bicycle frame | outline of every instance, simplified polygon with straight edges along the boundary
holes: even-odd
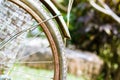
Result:
[[[58,23],[60,27],[60,30],[64,36],[65,37],[69,39],[71,38],[70,34],[68,30],[68,28],[65,22],[66,21],[64,21],[62,16],[59,16],[55,18]],[[40,0],[46,7],[47,5],[47,7],[52,14],[53,16],[58,15],[60,15],[60,13],[53,3],[49,0]]]

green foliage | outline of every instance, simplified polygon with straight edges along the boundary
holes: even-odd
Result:
[[[103,73],[101,73],[105,75],[99,76],[101,77],[97,80],[118,80],[114,78],[116,77],[120,77],[116,75],[119,73],[118,67],[119,69],[120,65],[120,55],[118,51],[119,50],[118,48],[120,45],[120,24],[119,24],[109,16],[100,12],[95,9],[85,0],[75,0],[71,14],[70,20],[70,24],[69,28],[71,35],[72,38],[71,43],[76,45],[76,48],[81,48],[79,49],[86,50],[96,52],[97,52],[98,55],[104,60],[105,64],[103,69]],[[105,1],[115,13],[119,16],[120,14],[120,0],[105,0]],[[64,2],[62,3],[68,3],[68,0],[64,0]],[[104,77],[104,79],[100,79],[103,77]]]
[[[15,71],[14,69],[9,76],[13,77],[12,78],[12,80],[47,80],[49,76],[50,78],[53,74],[53,71],[40,69],[37,69],[24,66],[16,65],[15,67]],[[68,80],[86,80],[84,78],[80,77],[75,77],[74,75],[68,74],[67,79]]]

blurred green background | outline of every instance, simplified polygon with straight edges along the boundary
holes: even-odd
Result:
[[[85,0],[74,0],[73,6],[71,11],[70,20],[69,30],[71,35],[72,39],[67,42],[67,46],[68,45],[70,44],[75,45],[76,49],[84,50],[85,51],[96,52],[96,54],[104,60],[104,65],[101,74],[99,75],[97,80],[120,80],[120,24],[117,22],[110,16],[103,13],[102,13],[94,8],[90,5],[89,1]],[[113,12],[119,16],[120,16],[120,0],[104,0],[104,1],[113,11]],[[60,5],[56,5],[61,9],[63,16],[64,14],[64,18],[67,22],[67,12],[66,12],[69,0],[58,0],[59,4]]]

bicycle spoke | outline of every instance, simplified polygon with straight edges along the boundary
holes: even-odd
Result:
[[[40,74],[42,75],[37,75],[33,73],[27,73],[23,71],[16,69],[15,70],[15,66],[14,69],[12,71],[13,74],[15,71],[15,75],[17,73],[21,74],[20,73],[23,75],[28,75],[29,76],[41,78],[42,77],[43,78],[52,79],[54,78],[50,77],[50,74],[48,77],[46,74],[46,76],[43,74],[44,75]],[[6,69],[7,70],[9,68],[1,68],[0,66],[0,69]],[[10,74],[6,74],[8,75],[12,75],[11,72]],[[51,76],[52,76],[53,75],[51,75]]]
[[[6,62],[2,63],[4,62],[0,63],[1,64],[14,64],[12,63],[17,64],[23,64],[28,63],[37,64],[35,63],[40,64],[50,64],[54,62],[52,61],[37,61],[33,62],[35,61],[25,62],[26,61],[22,62],[21,61],[19,62]]]
[[[27,73],[23,71],[15,69],[13,69],[13,71],[24,74],[25,75],[31,76],[32,74],[32,76],[40,78],[41,77],[50,79],[54,79],[51,77],[46,75],[46,77],[43,73],[43,75],[37,75],[33,73]]]
[[[62,70],[65,69],[64,63],[61,61],[64,61],[63,57],[61,57],[65,55],[62,55],[63,49],[60,47],[63,46],[62,41],[63,43],[62,38],[59,29],[58,24],[56,21],[57,17],[61,16],[59,13],[54,15],[49,12],[50,11],[46,9],[44,4],[39,0],[17,0],[10,0],[3,2],[1,0],[0,5],[0,73],[2,70],[2,74],[3,76],[7,75],[9,77],[10,74],[12,77],[11,79],[19,80],[20,77],[26,80],[39,80],[45,78],[45,80],[58,80],[63,77],[65,72]],[[35,3],[35,4],[39,4],[38,9],[36,5],[35,8],[35,10],[40,9],[40,12],[35,12],[32,6],[34,6],[31,2]],[[46,74],[46,70],[47,68],[50,72],[51,73],[47,75],[43,73],[45,72]],[[36,68],[40,68],[40,72],[39,70],[37,73]],[[13,75],[15,75],[19,76],[18,79]],[[30,71],[25,71],[28,69],[30,69]],[[31,4],[27,4],[29,1],[30,1],[30,3]],[[45,71],[42,70],[45,69]],[[26,77],[27,75],[28,77],[28,78]],[[32,67],[34,68],[29,68]],[[8,77],[4,78],[5,79]],[[35,69],[35,73],[34,71]],[[1,72],[0,74],[1,76]]]
[[[52,17],[43,21],[42,22],[37,24],[37,25],[35,25],[34,26],[24,30],[21,31],[17,33],[11,37],[6,41],[0,44],[0,49],[2,49],[4,47],[11,41],[22,34],[22,33],[27,32],[27,31],[36,29],[38,27],[38,25],[40,25],[41,24],[46,22],[50,20],[59,16],[61,15],[56,15]],[[37,27],[35,27],[35,26],[37,26]]]

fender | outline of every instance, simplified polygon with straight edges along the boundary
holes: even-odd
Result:
[[[60,29],[65,38],[66,38],[70,39],[71,37],[67,26],[62,16],[59,16],[55,18],[60,27]],[[47,8],[51,13],[53,16],[58,15],[60,15],[61,14],[55,6],[50,0],[40,0]]]

